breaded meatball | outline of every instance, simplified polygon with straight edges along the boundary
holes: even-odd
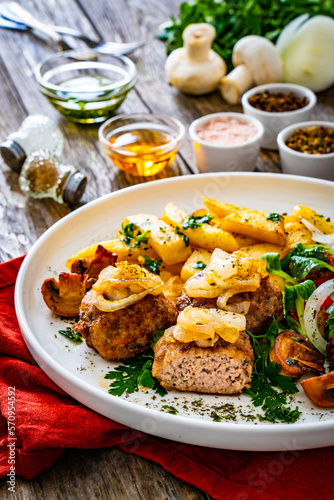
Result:
[[[207,348],[197,347],[195,342],[184,343],[177,341],[173,342],[164,334],[154,346],[154,361],[151,373],[159,380],[161,385],[168,390],[190,391],[202,393],[225,394],[240,394],[245,387],[250,387],[254,358],[253,352],[248,335],[242,331],[237,341],[233,344],[220,339],[211,347]]]
[[[281,321],[283,314],[282,291],[267,278],[261,280],[260,287],[254,292],[246,292],[233,295],[227,304],[231,304],[245,300],[250,301],[250,307],[246,317],[246,329],[254,333],[257,333],[270,324],[274,315],[277,321]],[[206,299],[208,298],[190,298],[184,290],[179,297],[176,304],[179,311],[183,310],[188,306],[210,308],[216,308],[217,298]]]
[[[121,361],[141,353],[149,347],[157,330],[168,328],[176,323],[177,311],[175,305],[162,295],[157,296],[147,295],[140,301],[128,307],[112,312],[103,312],[96,308],[92,302],[91,292],[87,292],[80,305],[80,321],[72,328],[83,335],[88,346],[94,348],[105,359],[111,361]]]

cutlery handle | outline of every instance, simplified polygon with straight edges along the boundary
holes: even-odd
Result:
[[[55,31],[50,27],[39,21],[28,11],[19,4],[15,2],[5,2],[2,4],[0,4],[0,14],[7,19],[15,23],[20,23],[25,25],[45,35],[50,38],[59,46],[61,50],[66,50],[71,48],[65,43],[60,34]]]

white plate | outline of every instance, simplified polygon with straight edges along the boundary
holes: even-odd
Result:
[[[58,385],[77,400],[99,413],[136,429],[158,436],[187,443],[227,449],[268,451],[312,448],[334,445],[334,412],[313,408],[301,389],[291,406],[298,405],[304,414],[295,424],[274,424],[248,420],[240,414],[255,416],[259,410],[253,408],[247,396],[233,397],[171,392],[162,399],[149,391],[144,391],[122,398],[110,396],[104,375],[115,365],[104,360],[84,344],[78,345],[73,344],[57,332],[70,324],[53,316],[44,304],[40,291],[43,280],[65,269],[65,262],[73,253],[95,242],[113,238],[126,216],[141,212],[161,215],[167,202],[171,201],[190,212],[202,206],[201,196],[219,199],[228,203],[280,213],[291,212],[296,204],[306,205],[328,216],[333,216],[334,183],[326,181],[277,174],[241,173],[229,173],[178,177],[135,186],[103,197],[75,211],[51,227],[35,244],[24,261],[18,276],[15,297],[17,317],[30,352],[44,372]],[[220,422],[213,422],[213,411],[223,417]],[[170,405],[179,411],[176,415],[167,412]]]

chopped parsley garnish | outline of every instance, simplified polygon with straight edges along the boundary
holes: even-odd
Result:
[[[279,221],[284,219],[283,216],[277,213],[272,213],[270,212],[268,216],[265,218],[268,220],[270,220],[274,222],[278,223]]]
[[[160,265],[162,264],[162,260],[156,259],[152,259],[149,257],[145,255],[144,257],[144,261],[143,266],[148,270],[155,274],[159,275],[160,273]]]
[[[206,214],[202,216],[189,216],[182,224],[182,228],[185,229],[201,227],[204,223],[210,224],[210,222],[214,217],[215,216],[210,216]]]
[[[83,342],[83,339],[80,333],[75,332],[72,328],[68,327],[67,326],[66,330],[59,330],[58,334],[59,333],[62,334],[64,336],[74,343],[77,344],[79,344]]]
[[[151,372],[154,359],[154,353],[153,348],[155,344],[163,334],[165,332],[159,329],[155,335],[150,348],[141,354],[133,358],[124,361],[123,364],[108,372],[104,378],[112,381],[108,393],[115,396],[121,396],[125,391],[129,394],[139,391],[139,386],[146,387],[152,389],[161,396],[167,395],[167,391],[162,387],[157,379],[153,377]]]
[[[277,421],[289,423],[297,420],[301,414],[297,406],[294,410],[286,406],[287,402],[286,395],[299,392],[294,382],[291,378],[281,375],[282,366],[269,359],[270,352],[274,345],[276,337],[279,331],[278,324],[274,318],[273,322],[265,334],[261,335],[255,335],[248,331],[253,346],[254,354],[254,365],[251,385],[251,389],[244,389],[244,392],[250,396],[255,407],[262,407],[265,415],[257,415],[260,420],[273,422]],[[261,344],[258,340],[261,339]]]
[[[162,408],[165,412],[171,414],[175,415],[179,413],[177,409],[174,407],[170,405],[163,405]]]
[[[125,225],[124,224],[123,222],[122,226],[122,231],[119,233],[125,236],[123,240],[126,245],[130,245],[131,243],[132,238],[133,240],[135,230],[137,229],[134,223],[129,223]]]
[[[142,243],[147,244],[149,239],[147,235],[152,231],[148,230],[144,232],[142,232],[138,229],[134,223],[129,223],[125,225],[123,223],[122,226],[122,231],[120,231],[120,234],[124,235],[124,236],[123,240],[126,245],[131,247],[132,248],[138,246]],[[133,239],[135,241],[132,243]]]
[[[148,230],[143,233],[139,232],[138,233],[135,237],[135,245],[138,246],[141,242],[145,244],[147,244],[149,239],[147,235],[148,234],[152,231],[150,230]]]
[[[181,232],[179,227],[177,226],[175,229],[175,233],[181,236],[182,237],[186,247],[190,246],[189,245],[189,239],[185,234]]]
[[[201,261],[197,261],[193,266],[194,269],[199,269],[201,270],[205,269],[206,265],[205,263]]]

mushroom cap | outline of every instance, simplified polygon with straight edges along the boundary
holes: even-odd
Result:
[[[183,37],[184,44],[190,44],[193,46],[199,46],[203,45],[206,41],[210,47],[216,36],[216,31],[213,25],[206,23],[194,23],[188,25],[184,30],[182,34],[182,39]]]
[[[242,38],[236,43],[233,50],[232,59],[234,67],[241,65],[245,65],[251,74],[254,82],[257,85],[269,83],[280,82],[283,80],[283,64],[279,53],[274,44],[266,38],[255,35],[251,35]]]

